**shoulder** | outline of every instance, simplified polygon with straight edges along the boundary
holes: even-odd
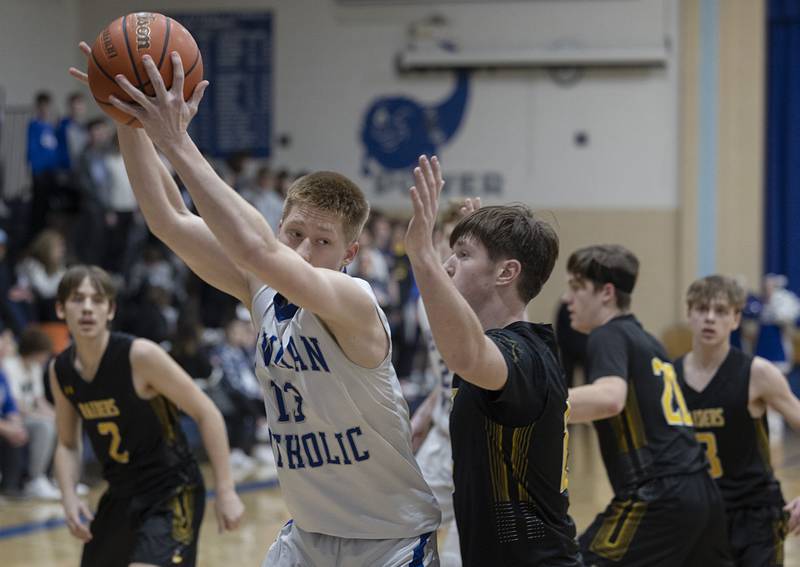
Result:
[[[777,381],[784,382],[786,379],[782,372],[773,364],[767,360],[759,356],[753,357],[750,369],[750,375],[751,383],[757,386],[768,387]]]
[[[589,334],[587,344],[589,348],[595,348],[610,343],[618,343],[626,340],[626,334],[624,326],[624,321],[616,320],[612,320],[605,324],[592,330]]]
[[[485,333],[495,344],[509,361],[518,364],[523,360],[541,359],[545,358],[544,354],[547,350],[547,346],[542,339],[537,337],[530,323],[520,322],[504,328],[490,329]]]
[[[147,365],[151,363],[155,360],[163,359],[164,357],[168,357],[167,353],[157,344],[148,339],[142,338],[133,338],[130,344],[130,361],[132,366]]]

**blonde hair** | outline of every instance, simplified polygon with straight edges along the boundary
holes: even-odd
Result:
[[[687,292],[687,307],[691,309],[696,306],[709,305],[712,301],[721,297],[726,299],[731,308],[737,312],[742,311],[746,302],[746,292],[738,282],[733,278],[722,275],[712,275],[697,280],[691,284]]]
[[[318,171],[301,177],[294,181],[288,189],[283,211],[282,219],[286,218],[293,207],[302,205],[314,207],[323,211],[333,213],[341,219],[345,236],[348,242],[353,242],[358,238],[369,215],[369,205],[365,198],[363,193],[355,183],[341,174],[329,171]]]

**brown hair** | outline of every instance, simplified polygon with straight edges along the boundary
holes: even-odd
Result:
[[[285,219],[293,207],[299,205],[311,206],[327,212],[331,212],[341,218],[346,239],[350,243],[357,239],[369,215],[369,205],[362,192],[356,184],[343,175],[329,171],[319,171],[302,176],[294,181],[288,190],[281,219]]]
[[[531,209],[521,203],[503,206],[489,206],[478,209],[462,219],[455,227],[450,237],[450,246],[453,247],[459,240],[474,238],[486,247],[489,257],[493,261],[504,259],[515,259],[520,262],[522,269],[517,288],[521,299],[527,303],[537,295],[551,274],[559,252],[559,239],[551,225],[535,216]]]
[[[57,301],[62,304],[66,303],[72,293],[80,286],[84,279],[88,278],[94,288],[100,293],[108,299],[109,303],[115,304],[117,290],[115,285],[109,274],[100,267],[92,265],[76,265],[69,268],[64,275],[59,283],[57,291]]]
[[[28,256],[37,260],[44,266],[47,273],[51,275],[58,271],[61,265],[55,263],[52,254],[53,247],[59,242],[64,243],[64,238],[61,233],[53,229],[43,229],[35,238],[28,249]]]
[[[738,282],[733,278],[727,276],[715,274],[694,281],[688,288],[686,299],[688,308],[703,305],[708,305],[714,300],[721,297],[727,300],[729,304],[736,312],[740,312],[744,307],[746,300],[746,292]]]
[[[42,330],[35,326],[29,326],[22,332],[19,340],[18,349],[19,355],[24,357],[32,354],[41,353],[52,353],[53,349],[53,343],[49,336]]]
[[[639,262],[637,258],[630,250],[620,245],[595,245],[579,249],[572,253],[567,264],[567,271],[578,279],[591,281],[597,287],[609,283],[615,286],[616,304],[619,309],[629,309],[631,302],[631,296],[638,276]]]

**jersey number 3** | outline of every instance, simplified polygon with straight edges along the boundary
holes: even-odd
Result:
[[[673,365],[658,358],[654,357],[652,360],[652,369],[655,376],[663,377],[664,387],[661,400],[664,414],[666,420],[669,425],[678,426],[693,426],[693,421],[682,394]]]
[[[286,382],[282,388],[274,381],[269,381],[274,392],[279,413],[279,422],[288,422],[292,417],[295,422],[303,422],[305,419],[302,409],[303,399],[299,392],[290,382]],[[291,417],[287,411],[287,407],[285,399],[284,392],[291,395],[294,400],[294,408]]]

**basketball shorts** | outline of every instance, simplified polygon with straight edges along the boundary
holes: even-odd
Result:
[[[692,474],[659,478],[645,483],[625,498],[615,496],[609,505],[579,538],[581,555],[586,566],[667,567],[733,567],[728,544],[723,501],[716,486],[705,470]]]
[[[782,567],[784,563],[784,543],[788,529],[788,513],[784,512],[780,506],[773,507],[739,508],[728,511],[728,530],[732,551],[737,567]]]
[[[201,484],[180,485],[164,497],[148,505],[136,500],[141,497],[125,498],[109,498],[107,492],[101,499],[90,527],[92,539],[84,545],[80,567],[127,567],[131,563],[143,563],[166,567],[194,567],[196,563],[198,538],[205,507],[205,487]]]
[[[348,567],[439,567],[435,532],[405,539],[380,539],[376,540],[343,538],[303,531],[291,519],[280,531],[276,540],[271,546],[261,567],[337,567],[346,565]]]

